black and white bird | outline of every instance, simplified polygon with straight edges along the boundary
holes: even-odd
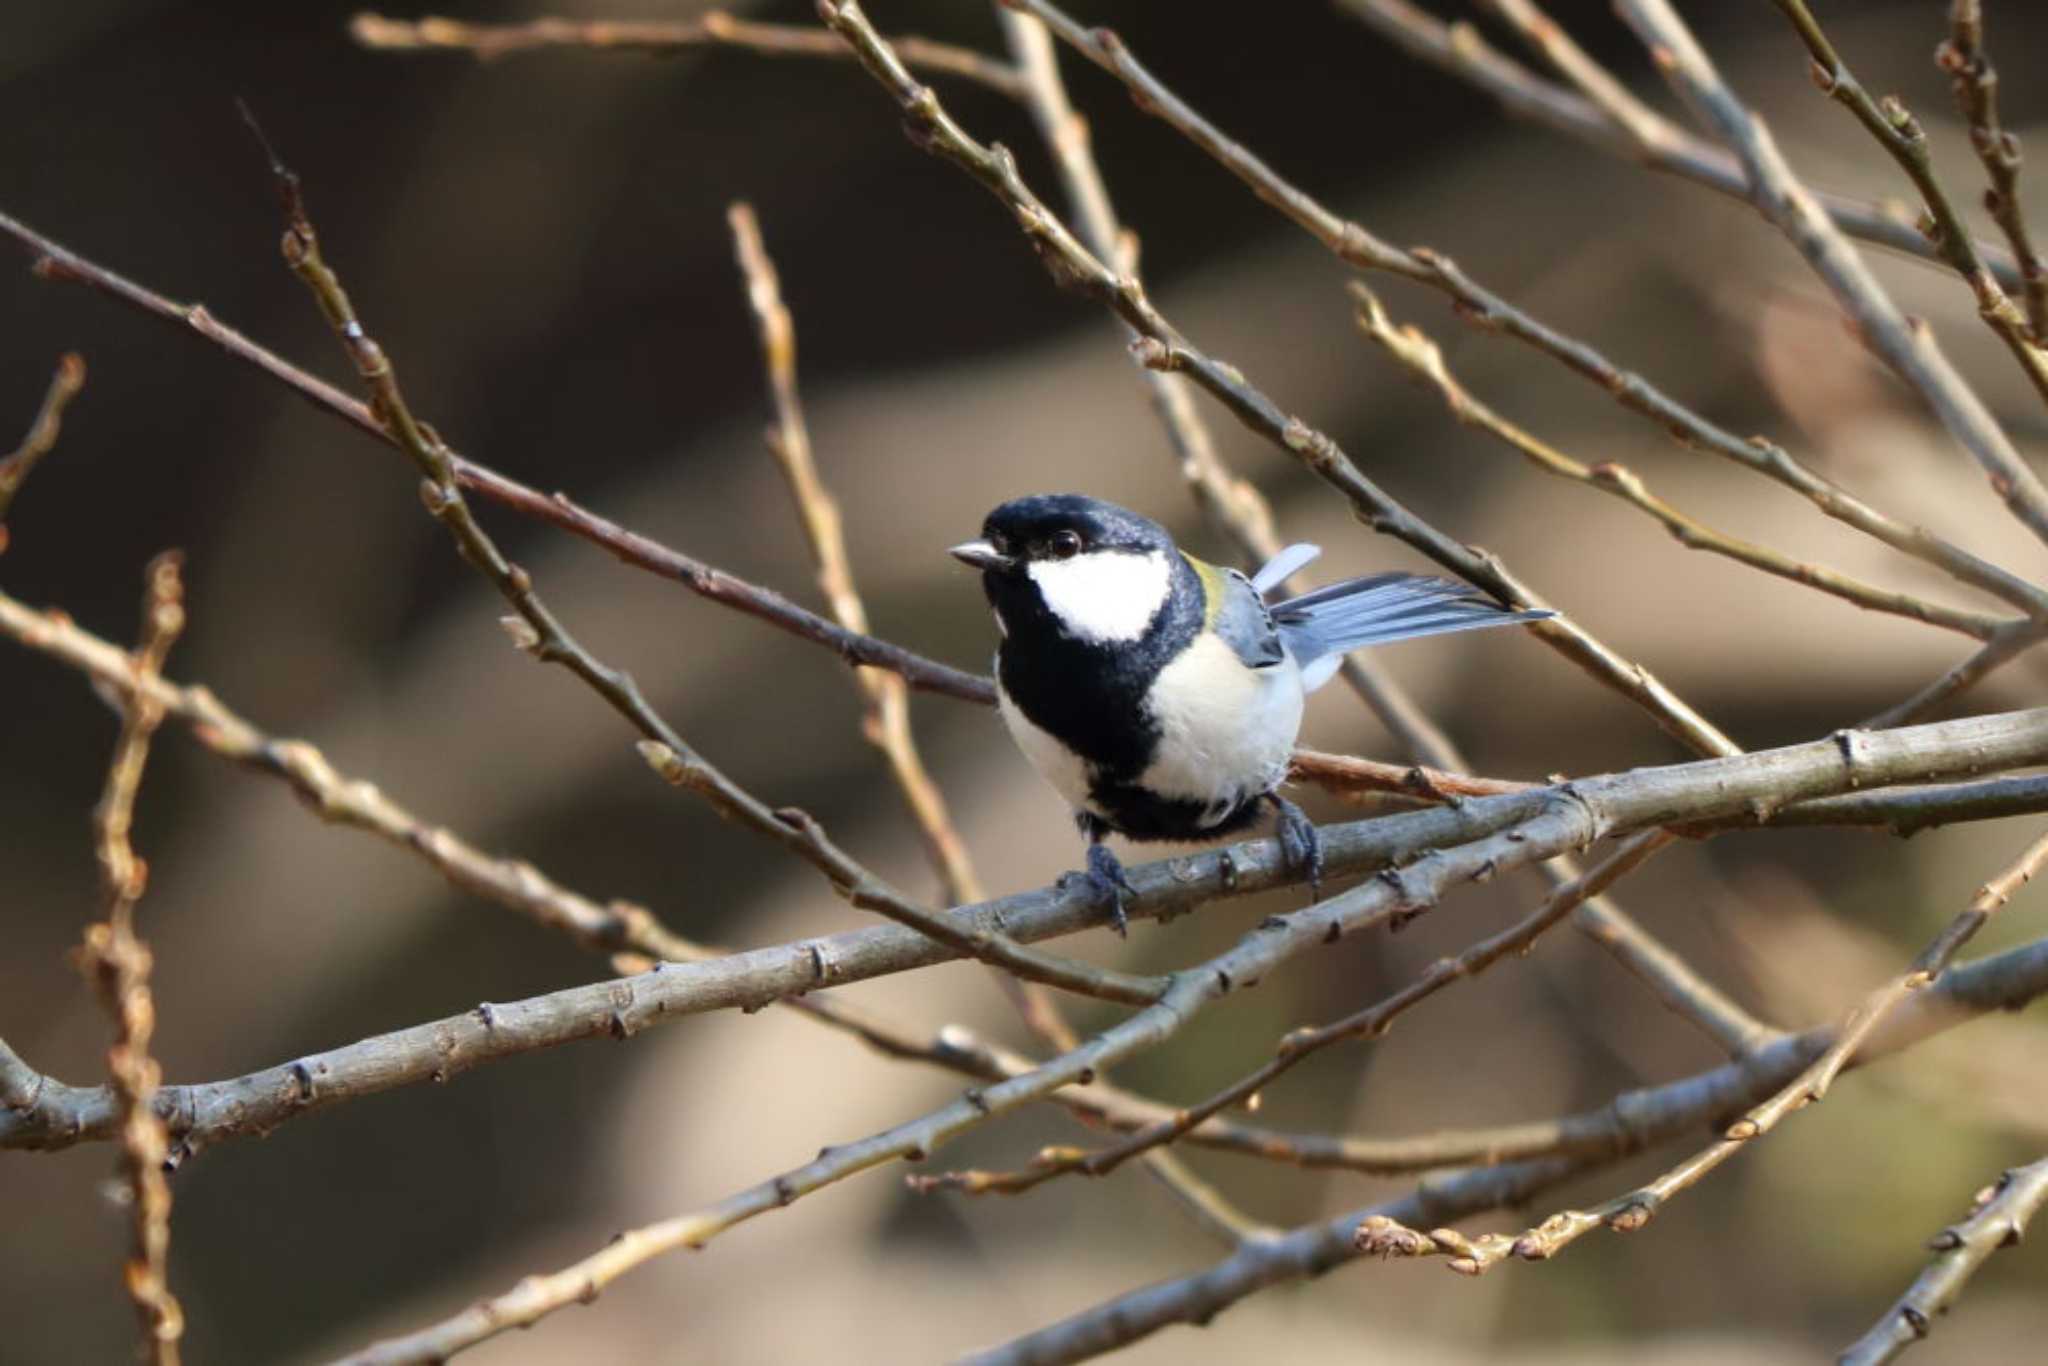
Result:
[[[1111,832],[1136,840],[1206,840],[1241,830],[1270,805],[1286,857],[1314,883],[1323,865],[1315,828],[1296,805],[1279,794],[1302,718],[1305,697],[1335,674],[1345,652],[1364,645],[1547,618],[1554,613],[1506,608],[1467,585],[1399,572],[1352,579],[1270,605],[1264,595],[1321,552],[1314,545],[1291,545],[1251,577],[1181,552],[1160,524],[1114,504],[1079,494],[1046,494],[1010,500],[987,515],[980,538],[951,548],[952,555],[979,570],[1002,637],[995,661],[1000,713],[1016,743],[1040,774],[1071,804],[1088,843],[1086,876],[1124,930],[1124,900],[1133,891],[1104,839]]]

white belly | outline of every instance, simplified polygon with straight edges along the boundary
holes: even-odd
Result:
[[[1269,789],[1283,779],[1302,719],[1304,693],[1299,669],[1291,656],[1268,669],[1249,670],[1219,637],[1205,634],[1160,673],[1149,696],[1162,733],[1153,761],[1140,778],[1141,786],[1159,795],[1201,803],[1220,822],[1240,801]]]
[[[1006,691],[999,686],[997,690],[999,713],[1015,743],[1039,774],[1076,809],[1102,814],[1089,799],[1089,776],[1085,761],[1025,716]]]

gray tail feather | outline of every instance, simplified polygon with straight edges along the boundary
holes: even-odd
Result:
[[[1333,584],[1305,595],[1272,605],[1275,624],[1289,651],[1306,670],[1322,657],[1338,655],[1362,646],[1437,634],[1542,620],[1556,615],[1548,610],[1516,610],[1505,607],[1469,585],[1438,578],[1400,573],[1387,573]]]

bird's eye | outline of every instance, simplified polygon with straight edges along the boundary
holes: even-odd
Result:
[[[992,532],[986,532],[984,538],[995,553],[999,555],[1008,556],[1010,549],[1007,538],[998,533]]]
[[[1084,545],[1081,536],[1072,530],[1063,530],[1053,533],[1047,543],[1048,550],[1054,558],[1065,559],[1070,558],[1079,553]]]

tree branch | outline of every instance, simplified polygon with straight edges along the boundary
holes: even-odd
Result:
[[[1822,91],[1849,110],[1905,172],[1923,199],[1928,217],[1924,228],[1938,251],[1972,289],[1982,318],[2007,346],[2039,394],[2048,400],[2048,351],[2035,340],[2026,315],[2005,292],[1977,253],[1975,241],[1935,170],[1923,128],[1905,105],[1893,95],[1875,101],[1845,64],[1805,0],[1774,0],[1807,48],[1812,60],[1812,76]]]
[[[1134,1342],[1174,1323],[1201,1324],[1270,1285],[1312,1277],[1365,1255],[1395,1255],[1408,1226],[1432,1228],[1490,1209],[1519,1204],[1603,1162],[1600,1156],[1583,1154],[1444,1173],[1403,1197],[1297,1228],[1278,1238],[1250,1244],[1203,1270],[1129,1292],[969,1359],[976,1366],[1038,1366],[1082,1360]],[[1834,1032],[1825,1028],[1776,1040],[1749,1058],[1621,1098],[1627,1144],[1617,1156],[1671,1139],[1771,1091],[1824,1051]],[[1991,1011],[2016,1009],[2048,994],[2048,940],[2042,940],[1956,968],[1891,1022],[1863,1051],[1866,1062]]]
[[[41,460],[53,449],[60,432],[63,413],[82,388],[86,376],[83,358],[73,352],[61,357],[57,369],[36,416],[22,442],[13,453],[0,461],[0,553],[4,553],[9,542],[5,519],[13,499]]]
[[[668,55],[691,48],[734,47],[762,55],[846,60],[851,54],[826,31],[808,26],[747,21],[715,9],[688,20],[587,21],[548,16],[521,23],[471,23],[435,15],[408,22],[366,12],[359,13],[350,21],[350,35],[362,47],[391,51],[466,51],[485,62],[516,53],[558,48]],[[971,81],[1014,99],[1025,99],[1025,84],[1016,69],[973,49],[907,35],[893,38],[911,67]]]
[[[1741,165],[1726,151],[1661,118],[1654,124],[1621,124],[1597,103],[1535,74],[1490,46],[1473,26],[1463,21],[1447,24],[1405,0],[1336,0],[1337,8],[1388,39],[1412,57],[1457,76],[1499,101],[1504,111],[1736,199],[1749,200],[1748,180]],[[1910,222],[1884,204],[1824,193],[1817,196],[1831,218],[1846,234],[1924,261],[1939,260],[1933,244]],[[1991,244],[1981,242],[1977,249],[2007,288],[2016,287],[2021,277],[2010,256]]]
[[[154,734],[165,715],[145,685],[156,678],[185,621],[179,554],[170,551],[157,557],[147,569],[142,644],[132,659],[134,685],[123,700],[123,723],[94,820],[106,918],[88,927],[76,959],[114,1023],[115,1041],[107,1053],[112,1117],[118,1126],[123,1152],[121,1166],[131,1208],[133,1240],[122,1279],[140,1320],[145,1351],[156,1366],[177,1366],[185,1316],[167,1281],[171,1195],[163,1170],[168,1143],[165,1126],[155,1109],[162,1071],[148,1051],[156,1019],[149,981],[153,955],[134,929],[134,911],[146,887],[148,870],[131,845],[134,807]]]
[[[1866,609],[1904,617],[1985,640],[2015,622],[1976,611],[1952,607],[1902,592],[1881,588],[1824,566],[1806,562],[1709,527],[1653,493],[1633,470],[1610,461],[1590,466],[1558,450],[1476,399],[1448,370],[1438,345],[1414,324],[1395,325],[1378,298],[1360,282],[1351,283],[1360,330],[1403,368],[1436,388],[1455,420],[1483,431],[1522,456],[1536,468],[1611,495],[1651,517],[1684,547],[1715,553],[1768,574],[1802,584]]]
[[[1789,167],[1767,127],[1735,97],[1682,20],[1665,0],[1617,0],[1619,10],[1647,47],[1660,72],[1716,130],[1747,169],[1756,206],[1786,236],[1830,288],[1866,343],[1914,390],[1952,436],[1985,471],[1995,492],[2019,521],[2048,543],[2048,489],[2019,455],[1990,412],[1943,355],[1926,323],[1906,318]]]
[[[1938,1255],[1878,1323],[1839,1357],[1842,1366],[1875,1366],[1890,1361],[1930,1333],[1933,1320],[1951,1309],[1971,1277],[1998,1250],[2019,1243],[2029,1221],[2048,1201],[2048,1158],[2004,1172],[1996,1184],[1978,1193],[1969,1218],[1938,1233],[1928,1244]]]
[[[2009,241],[2017,267],[2017,286],[2024,292],[2032,335],[2037,344],[2048,338],[2048,275],[2031,241],[2018,191],[2018,176],[2023,161],[2018,138],[2002,126],[1997,107],[1997,76],[1984,49],[1981,0],[1952,0],[1950,37],[1937,50],[1936,63],[1951,76],[1957,102],[1969,125],[1972,144],[1984,166],[1992,186],[1984,194],[1984,204]],[[2001,276],[2001,282],[2013,287],[2014,282]]]

